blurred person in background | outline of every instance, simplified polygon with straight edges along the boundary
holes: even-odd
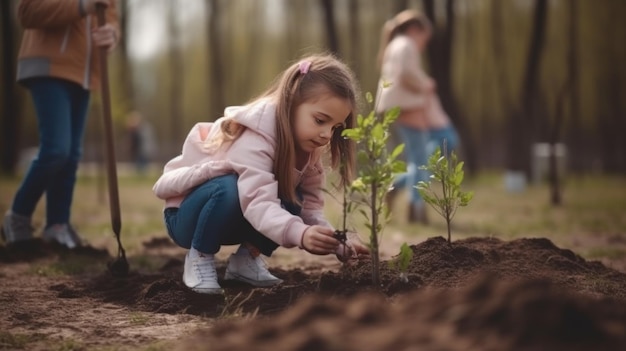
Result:
[[[428,223],[425,203],[415,186],[420,181],[428,181],[428,171],[423,170],[419,167],[425,165],[430,154],[446,140],[448,153],[457,145],[458,139],[455,129],[442,107],[436,91],[436,83],[423,69],[420,55],[425,49],[432,36],[432,24],[424,14],[414,10],[404,10],[385,23],[382,29],[378,61],[381,74],[377,94],[376,113],[384,113],[394,107],[400,107],[400,114],[394,126],[395,130],[405,145],[405,155],[407,163],[407,172],[397,176],[387,196],[387,204],[390,210],[399,191],[406,188],[409,192],[409,222]]]
[[[1,233],[5,243],[11,244],[32,239],[34,231],[31,218],[42,195],[46,194],[46,220],[42,236],[44,240],[57,242],[69,248],[74,248],[81,245],[81,240],[69,221],[78,164],[82,154],[82,144],[91,89],[98,88],[100,76],[97,50],[103,47],[111,51],[116,45],[120,37],[115,0],[19,0],[17,17],[24,31],[18,58],[17,81],[30,91],[37,118],[39,137],[39,150],[18,188],[11,206],[4,216]],[[99,27],[95,14],[97,4],[106,5],[106,25]]]

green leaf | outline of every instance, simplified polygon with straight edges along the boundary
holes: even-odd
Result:
[[[404,143],[397,145],[392,152],[390,156],[390,158],[395,160],[398,156],[400,156],[403,151],[404,151],[405,145]]]
[[[365,96],[366,97],[366,101],[370,104],[374,102],[373,96],[371,92],[367,92]]]
[[[394,173],[402,173],[406,172],[407,166],[406,168],[406,163],[403,161],[395,161],[392,166],[390,170]]]
[[[455,173],[457,173],[461,172],[463,168],[464,162],[462,162],[464,161],[460,162],[456,165],[455,169]]]

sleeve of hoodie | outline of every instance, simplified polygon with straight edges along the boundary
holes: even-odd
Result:
[[[323,187],[325,183],[325,173],[320,159],[312,166],[307,168],[301,181],[300,186],[303,197],[303,204],[301,216],[305,223],[311,225],[319,225],[328,227],[334,230],[334,228],[326,219],[323,212],[324,204]]]
[[[301,244],[303,234],[308,227],[300,217],[293,215],[281,207],[280,201],[278,197],[278,184],[272,171],[274,154],[274,143],[261,134],[251,129],[246,129],[242,134],[231,146],[228,152],[228,157],[233,168],[238,175],[238,189],[241,208],[244,216],[255,229],[276,243],[284,247],[293,247]]]
[[[29,29],[42,28],[51,28],[64,26],[81,18],[87,15],[85,8],[84,0],[20,0],[17,12],[18,18],[22,26]],[[115,7],[115,0],[111,1],[113,9],[107,9],[107,20],[118,29],[117,14]]]
[[[402,84],[408,89],[418,93],[422,92],[429,87],[428,77],[421,68],[419,53],[415,46],[408,42],[404,42],[403,45],[399,45],[396,53],[398,62],[398,67],[400,67],[400,76]]]
[[[166,199],[187,194],[193,188],[214,177],[226,174],[227,167],[223,165],[229,161],[223,160],[206,160],[207,155],[203,149],[203,145],[209,130],[214,123],[197,123],[190,131],[183,145],[182,153],[167,163],[164,168],[164,172],[153,187],[153,191],[158,198],[162,199]]]

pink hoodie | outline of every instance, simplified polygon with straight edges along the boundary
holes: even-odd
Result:
[[[295,216],[281,207],[281,202],[278,196],[278,184],[272,171],[275,154],[275,103],[267,97],[247,105],[226,107],[224,116],[214,122],[197,123],[191,130],[183,145],[182,154],[172,159],[165,165],[163,174],[154,185],[153,190],[158,198],[165,200],[165,207],[178,207],[188,193],[195,187],[217,176],[234,173],[239,174],[238,183],[239,198],[243,215],[255,229],[280,245],[286,247],[300,246],[304,231],[311,225],[321,225],[332,228],[323,215],[324,199],[322,189],[325,183],[325,175],[320,159],[311,158],[302,171],[294,170],[303,195],[301,216]],[[206,141],[215,136],[226,118],[232,118],[246,128],[239,138],[215,150],[208,149]]]

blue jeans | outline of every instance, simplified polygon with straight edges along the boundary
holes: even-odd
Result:
[[[426,164],[428,156],[427,151],[427,145],[429,137],[429,132],[398,125],[397,129],[402,140],[405,145],[404,152],[406,157],[407,167],[407,172],[397,176],[393,183],[393,187],[398,189],[405,188],[409,189],[409,199],[411,204],[419,205],[423,205],[423,200],[415,186],[420,181],[426,181],[428,178],[428,172],[424,170],[419,169],[419,167]]]
[[[234,245],[246,242],[259,249],[265,256],[270,256],[279,245],[253,228],[251,224],[244,218],[239,201],[237,183],[238,175],[230,174],[211,179],[196,188],[184,199],[179,208],[167,208],[164,213],[165,221],[169,235],[176,244],[187,249],[192,247],[203,253],[214,254],[218,252],[222,245]],[[283,202],[283,207],[292,214],[299,215],[302,207],[294,204]]]
[[[53,78],[34,78],[26,82],[26,86],[30,91],[34,105],[38,122],[40,146],[38,155],[32,162],[16,194],[11,208],[12,212],[24,216],[31,217],[38,202],[45,191],[46,197],[46,226],[69,223],[70,213],[79,160],[82,155],[82,142],[85,126],[90,93],[78,84],[64,80]]]
[[[427,152],[428,150],[428,155],[432,155],[438,147],[441,149],[442,155],[444,149],[443,144],[446,139],[446,148],[448,156],[449,156],[451,152],[457,148],[459,143],[459,138],[457,133],[453,125],[449,123],[449,125],[443,128],[437,129],[432,129],[428,132],[430,133],[429,138]]]

